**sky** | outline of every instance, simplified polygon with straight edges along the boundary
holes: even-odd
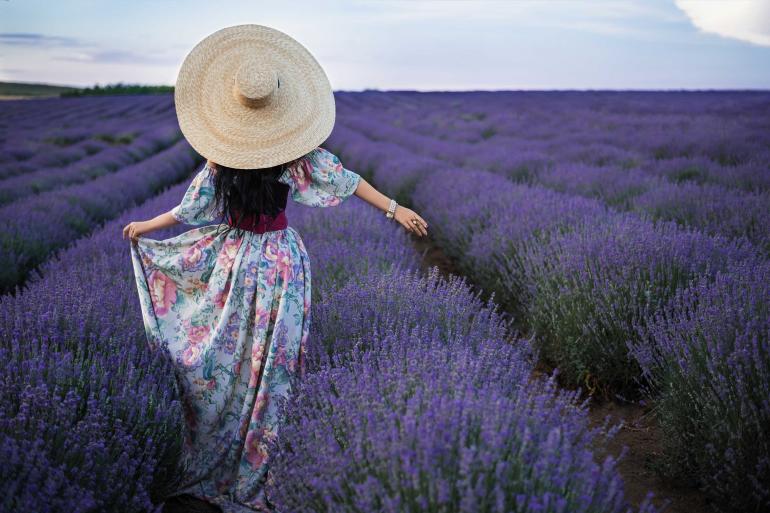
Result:
[[[334,90],[393,89],[431,90],[514,89],[770,89],[770,0],[275,0],[270,2],[259,0],[0,0],[0,80],[86,86],[119,82],[173,85],[184,57],[200,39],[224,27],[246,23],[264,24],[285,32],[303,44],[324,67]]]

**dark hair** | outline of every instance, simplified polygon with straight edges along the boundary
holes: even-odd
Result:
[[[213,175],[214,192],[214,200],[217,206],[221,206],[223,224],[229,219],[236,223],[241,219],[252,215],[257,217],[261,214],[273,216],[278,214],[285,206],[286,193],[290,187],[278,181],[283,172],[298,159],[267,168],[249,169],[238,169],[216,164],[212,165],[215,171]]]

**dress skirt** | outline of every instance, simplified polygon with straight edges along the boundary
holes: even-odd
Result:
[[[278,403],[288,397],[305,370],[305,351],[310,325],[311,279],[309,258],[300,236],[292,227],[260,234],[250,231],[226,230],[228,225],[206,225],[165,240],[142,238],[131,244],[131,255],[148,342],[151,349],[165,351],[173,362],[186,419],[187,431],[184,435],[184,486],[173,494],[190,494],[221,507],[225,513],[266,512],[265,483],[271,479],[266,442],[277,435],[279,420]]]

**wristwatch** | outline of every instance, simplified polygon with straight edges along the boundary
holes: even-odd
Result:
[[[386,216],[389,220],[390,219],[394,218],[395,208],[396,210],[397,204],[395,200],[396,199],[392,199],[391,198],[389,207],[387,213],[386,211]]]

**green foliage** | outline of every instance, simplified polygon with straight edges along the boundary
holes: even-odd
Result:
[[[497,132],[497,130],[493,127],[486,127],[481,133],[482,138],[486,140],[494,136]]]
[[[93,136],[94,139],[101,140],[113,145],[122,144],[126,145],[131,143],[134,139],[136,135],[135,133],[127,133],[117,134],[101,133]]]
[[[108,84],[104,86],[97,84],[91,87],[78,89],[62,92],[60,96],[65,97],[93,96],[106,95],[137,94],[158,94],[173,93],[175,87],[164,85],[154,85],[126,84],[120,82],[113,84]]]

